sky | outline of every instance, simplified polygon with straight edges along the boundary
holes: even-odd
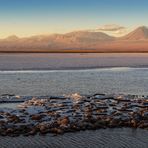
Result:
[[[143,25],[148,26],[148,0],[0,0],[0,37],[2,38],[6,37],[10,35],[16,35],[21,37],[34,35],[41,34],[64,33],[77,30],[94,29],[101,26],[109,24],[116,24],[128,28],[134,28]]]

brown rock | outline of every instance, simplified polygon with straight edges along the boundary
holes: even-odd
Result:
[[[50,130],[52,133],[59,134],[63,134],[65,132],[61,129],[55,128],[53,128]]]
[[[36,128],[33,128],[29,133],[29,135],[35,135],[37,132]]]
[[[42,118],[42,116],[40,115],[32,115],[31,119],[34,120],[41,120]]]
[[[11,122],[20,122],[20,118],[18,116],[14,115],[10,115],[8,118],[8,121]]]
[[[58,124],[61,126],[67,126],[70,122],[68,117],[64,117],[64,118],[58,121]]]
[[[48,133],[48,128],[45,126],[44,125],[40,126],[39,130],[40,128],[40,133],[43,134],[44,134]]]
[[[0,127],[6,124],[6,122],[2,120],[0,122]]]
[[[6,131],[7,134],[13,133],[14,131],[14,129],[10,128],[9,127]]]
[[[132,121],[131,119],[131,123],[132,127],[136,128],[137,126],[137,121],[133,119]]]

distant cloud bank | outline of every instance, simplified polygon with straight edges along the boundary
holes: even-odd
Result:
[[[128,32],[128,28],[126,28],[126,27],[115,24],[105,24],[107,25],[100,26],[96,28],[97,31],[106,32],[112,35],[116,36],[120,36],[126,34]]]
[[[126,29],[125,27],[114,24],[106,24],[108,25],[99,26],[97,29],[101,31],[116,31]]]

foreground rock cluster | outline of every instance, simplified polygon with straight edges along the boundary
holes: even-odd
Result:
[[[41,134],[52,133],[56,135],[58,134],[62,134],[66,132],[75,132],[75,131],[104,128],[125,127],[139,128],[148,129],[148,97],[139,97],[130,95],[124,96],[126,95],[111,95],[97,94],[90,96],[81,96],[77,94],[71,94],[73,95],[58,97],[51,97],[33,98],[29,99],[23,103],[18,106],[18,109],[8,109],[6,108],[0,109],[0,136],[16,136],[23,135],[25,136],[34,135],[38,133]],[[21,97],[17,97],[17,99],[22,99]]]

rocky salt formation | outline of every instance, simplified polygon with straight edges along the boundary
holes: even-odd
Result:
[[[73,132],[83,130],[92,130],[102,128],[127,127],[148,129],[148,97],[141,97],[129,95],[125,96],[126,95],[111,95],[97,94],[90,96],[83,96],[76,94],[66,96],[58,97],[39,97],[37,98],[33,97],[18,106],[18,109],[15,110],[11,109],[0,109],[0,136],[16,136],[23,135],[25,136],[34,135],[38,133],[43,134],[49,133],[58,134],[62,134],[66,132]],[[21,101],[23,99],[20,97]]]

